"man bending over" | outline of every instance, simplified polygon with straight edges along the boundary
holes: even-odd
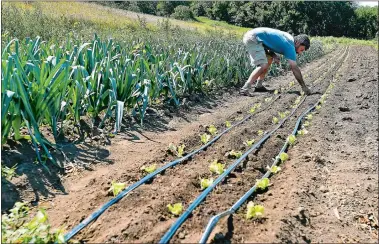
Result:
[[[243,95],[250,95],[249,90],[255,82],[255,92],[264,92],[268,90],[262,84],[266,74],[268,71],[272,62],[279,63],[280,60],[276,53],[281,54],[287,59],[295,77],[301,86],[304,93],[308,95],[311,93],[309,89],[305,84],[300,70],[296,62],[296,54],[301,54],[304,50],[308,50],[310,46],[310,41],[307,35],[303,34],[294,37],[288,33],[276,29],[260,27],[251,30],[246,33],[243,38],[243,42],[247,48],[251,61],[251,65],[256,66],[255,70],[251,74],[247,81],[239,92]]]

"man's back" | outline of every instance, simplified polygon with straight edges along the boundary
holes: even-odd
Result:
[[[255,35],[256,39],[261,42],[271,50],[277,53],[284,55],[288,59],[296,61],[296,54],[294,40],[293,36],[286,32],[275,29],[263,27],[259,27],[251,30],[246,33],[248,35]]]

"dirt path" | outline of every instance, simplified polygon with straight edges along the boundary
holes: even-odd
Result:
[[[282,168],[281,173],[271,178],[272,185],[267,192],[262,193],[251,199],[265,206],[266,218],[259,222],[244,220],[246,204],[233,217],[232,230],[228,229],[226,219],[220,222],[211,238],[217,233],[221,241],[250,242],[358,241],[373,242],[378,227],[370,222],[360,223],[368,218],[378,217],[377,192],[378,105],[377,100],[377,56],[374,49],[367,47],[351,47],[348,51],[341,48],[301,69],[307,75],[306,82],[315,81],[314,91],[323,92],[333,77],[338,81],[325,106],[315,115],[307,135],[299,139],[298,144],[289,150],[290,159]],[[68,231],[111,198],[107,193],[112,180],[131,184],[143,177],[140,167],[154,163],[159,167],[175,158],[166,152],[169,143],[186,144],[186,153],[200,147],[199,134],[205,133],[207,125],[214,124],[221,131],[226,120],[237,121],[246,115],[253,104],[261,101],[263,109],[270,102],[263,102],[274,94],[261,94],[254,97],[241,97],[232,91],[215,100],[205,101],[172,117],[156,115],[148,130],[127,132],[114,138],[111,145],[104,148],[109,151],[112,164],[95,166],[92,171],[85,171],[67,176],[62,182],[67,195],[58,195],[39,204],[46,208],[53,226],[65,226]],[[258,130],[266,131],[273,128],[272,119],[278,112],[291,111],[291,106],[298,96],[295,91],[299,89],[297,82],[290,92],[284,93],[269,107],[223,136],[212,146],[189,161],[182,163],[158,176],[149,184],[143,185],[111,207],[101,216],[78,234],[74,239],[91,242],[157,242],[176,220],[167,211],[166,204],[182,202],[185,208],[200,195],[199,178],[217,177],[208,171],[209,162],[217,159],[229,166],[234,161],[225,155],[231,150],[246,150],[243,142],[249,139],[259,139]],[[193,213],[189,219],[180,227],[173,238],[172,242],[198,242],[205,227],[211,216],[227,209],[248,190],[277,153],[292,129],[297,117],[311,104],[318,100],[320,93],[308,97],[291,119],[257,151],[251,154],[241,167],[237,168]],[[272,78],[267,84],[271,90],[286,86],[294,79],[291,72],[282,77]]]

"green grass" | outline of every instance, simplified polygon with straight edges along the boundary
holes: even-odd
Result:
[[[202,26],[206,27],[219,28],[228,31],[233,31],[242,36],[244,33],[251,29],[252,28],[241,27],[233,25],[230,24],[224,21],[222,21],[212,20],[206,17],[201,16],[199,17],[195,17],[196,21],[198,21],[199,25]]]
[[[378,41],[377,39],[369,40],[362,40],[350,38],[342,37],[334,37],[331,36],[327,37],[313,37],[312,39],[316,40],[320,40],[323,44],[328,45],[338,44],[339,45],[354,45],[371,46],[377,49],[378,49]]]

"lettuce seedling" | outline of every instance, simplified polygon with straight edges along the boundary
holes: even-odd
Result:
[[[257,132],[259,136],[263,135],[264,131],[262,130],[258,130],[258,132]]]
[[[306,117],[307,120],[312,120],[313,119],[313,115],[312,114],[308,114]]]
[[[292,81],[289,83],[289,87],[291,87],[295,85],[295,83],[296,82]]]
[[[155,171],[156,169],[156,164],[153,164],[149,166],[142,166],[141,169],[143,171],[150,174],[151,173]]]
[[[279,117],[282,119],[284,119],[286,116],[285,112],[278,112]]]
[[[279,93],[278,92],[280,91],[276,90],[274,92],[275,95]]]
[[[271,167],[267,166],[266,168],[272,173],[275,174],[281,170],[281,167],[279,167],[275,165]]]
[[[177,151],[177,155],[178,157],[182,157],[184,152],[185,145],[183,144],[180,146],[178,146]]]
[[[172,143],[170,143],[169,146],[169,150],[173,153],[175,153],[178,157],[182,157],[184,152],[185,145],[183,143],[182,145],[177,147]]]
[[[298,105],[299,104],[301,100],[301,96],[300,96],[295,100],[294,105]]]
[[[183,207],[182,203],[176,203],[173,205],[169,204],[167,205],[168,209],[169,212],[176,216],[179,216],[181,213],[183,209]]]
[[[176,153],[177,151],[177,150],[176,146],[172,143],[169,144],[169,149],[172,153]]]
[[[269,184],[269,179],[267,178],[263,178],[265,179],[256,180],[256,184],[258,188],[263,190],[267,188]]]
[[[251,108],[250,108],[249,112],[252,113],[256,112],[255,111],[255,108],[253,107]]]
[[[211,133],[212,136],[213,134],[213,136],[217,134],[217,129],[214,125],[210,125],[208,129],[209,133]]]
[[[274,116],[272,120],[273,125],[274,124],[276,124],[280,121],[279,120],[278,118]]]
[[[246,142],[242,143],[248,147],[251,147],[255,141],[254,139],[252,140],[247,140]]]
[[[230,128],[231,127],[231,123],[228,121],[226,121],[225,124],[227,128]]]
[[[283,152],[281,153],[280,153],[279,157],[281,161],[282,162],[283,162],[287,161],[289,157],[287,153]]]
[[[236,158],[240,158],[242,156],[242,152],[241,151],[237,151],[231,150],[233,151],[229,152],[229,155],[234,156]]]
[[[261,103],[257,103],[253,105],[255,106],[254,107],[257,109],[259,109],[261,107]]]
[[[254,205],[254,203],[253,202],[249,202],[247,206],[246,220],[247,219],[256,218],[259,218],[263,216],[264,212],[264,207],[260,205]]]
[[[299,130],[297,134],[300,135],[304,135],[308,133],[308,131],[304,128],[305,129]]]
[[[265,102],[269,102],[273,99],[270,97],[269,98],[265,98]]]
[[[321,105],[317,105],[316,108],[316,110],[320,110],[321,109]]]
[[[210,186],[212,183],[213,185],[213,180],[214,182],[213,178],[209,179],[201,179],[200,186],[201,184],[201,190],[203,190]]]
[[[308,127],[310,125],[309,121],[305,121],[303,125],[304,127]]]
[[[110,191],[112,191],[114,196],[117,196],[121,191],[125,189],[126,185],[126,183],[118,183],[114,181],[111,182],[111,186],[109,190]]]
[[[287,140],[290,145],[294,145],[296,141],[296,137],[294,135],[290,135],[287,139]]]
[[[215,173],[220,175],[221,174],[224,172],[224,165],[220,163],[218,163],[218,160],[215,160],[210,164],[209,169],[212,173]]]
[[[201,137],[201,142],[204,144],[208,143],[208,142],[211,137],[211,136],[205,133],[199,137]]]

